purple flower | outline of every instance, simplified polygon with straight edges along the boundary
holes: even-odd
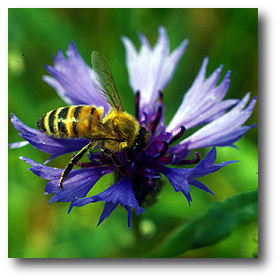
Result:
[[[158,191],[157,185],[163,173],[177,192],[182,192],[190,205],[192,201],[190,193],[190,185],[213,194],[198,178],[214,172],[235,161],[231,161],[215,164],[216,154],[215,146],[232,146],[250,128],[255,125],[243,126],[252,113],[256,102],[255,96],[246,107],[250,97],[247,93],[242,100],[233,99],[223,100],[230,85],[230,70],[226,74],[218,86],[217,83],[222,70],[222,65],[208,77],[205,76],[208,58],[204,59],[200,70],[192,86],[186,93],[180,106],[170,123],[166,127],[164,120],[163,90],[172,78],[178,63],[184,52],[188,42],[184,40],[172,53],[169,49],[169,42],[165,28],[159,27],[159,39],[153,49],[144,35],[140,33],[141,46],[139,52],[127,37],[122,38],[126,51],[126,62],[131,87],[135,93],[136,117],[140,124],[150,130],[151,138],[148,146],[145,151],[139,154],[131,154],[128,161],[126,151],[117,153],[125,170],[125,175],[121,174],[111,158],[100,151],[93,151],[89,153],[89,161],[80,163],[80,169],[72,170],[63,183],[63,188],[59,187],[60,176],[63,170],[46,166],[24,157],[20,158],[32,166],[29,170],[48,181],[45,190],[47,194],[54,194],[49,203],[56,201],[71,202],[69,213],[74,206],[78,207],[104,200],[105,205],[98,224],[108,217],[119,203],[128,211],[128,225],[130,229],[131,209],[135,209],[137,216],[144,211],[143,207],[147,202],[147,198],[155,198]],[[52,76],[43,76],[44,81],[54,88],[65,102],[72,105],[81,104],[103,106],[105,115],[109,111],[110,107],[96,92],[92,84],[94,74],[90,67],[86,65],[72,41],[67,52],[68,60],[60,50],[54,60],[54,67],[46,65],[46,69]],[[86,139],[53,138],[36,129],[31,128],[22,123],[16,116],[12,114],[11,122],[25,141],[9,144],[13,148],[18,148],[30,143],[36,148],[51,155],[48,161],[62,154],[76,152],[90,142]],[[86,197],[89,191],[102,176],[115,171],[118,179],[115,184],[96,195],[90,197]],[[196,152],[194,158],[189,158],[192,150],[206,147],[212,147],[204,159],[200,161],[200,155]],[[184,131],[200,125],[204,126],[183,140]],[[191,164],[197,164],[193,167],[185,168]]]

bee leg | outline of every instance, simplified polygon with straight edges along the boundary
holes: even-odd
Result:
[[[106,154],[110,155],[114,163],[118,168],[121,174],[124,175],[125,175],[126,171],[124,167],[123,168],[122,163],[118,156],[114,153],[108,149],[104,147],[102,147],[102,149]]]
[[[71,159],[69,163],[65,168],[62,173],[59,183],[59,186],[61,190],[62,188],[62,183],[66,178],[69,174],[73,168],[80,160],[85,153],[93,146],[96,141],[91,141],[85,146],[73,157]]]

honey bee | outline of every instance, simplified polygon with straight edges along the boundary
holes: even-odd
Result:
[[[127,158],[130,162],[137,155],[144,151],[148,146],[150,139],[150,132],[145,126],[141,126],[136,118],[124,111],[122,104],[111,73],[104,59],[97,51],[92,52],[91,59],[94,72],[98,75],[98,79],[93,80],[93,85],[99,95],[104,100],[111,106],[109,113],[103,117],[103,107],[99,107],[82,105],[64,107],[53,110],[47,113],[40,118],[36,124],[39,129],[46,134],[52,137],[61,138],[85,138],[91,141],[79,151],[70,161],[63,171],[59,183],[59,187],[62,188],[62,183],[69,174],[74,166],[78,164],[83,155],[88,151],[96,146],[99,141],[101,144],[101,150],[110,156],[113,162],[118,168],[119,172],[124,175],[126,172],[121,161],[115,152],[127,151]]]

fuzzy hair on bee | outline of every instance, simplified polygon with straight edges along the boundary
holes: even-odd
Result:
[[[128,160],[132,160],[134,156],[144,151],[148,146],[150,139],[150,131],[145,127],[140,125],[136,118],[123,110],[123,107],[119,96],[111,73],[104,59],[97,51],[92,52],[92,64],[94,72],[98,77],[93,83],[94,88],[101,98],[105,100],[112,107],[106,116],[103,117],[103,107],[99,107],[84,105],[75,105],[56,109],[48,112],[39,119],[36,126],[43,132],[52,137],[65,138],[85,138],[91,141],[79,151],[70,161],[63,171],[59,183],[61,189],[62,183],[70,173],[72,169],[80,160],[85,153],[94,147],[99,141],[101,144],[101,150],[110,156],[117,167],[120,173],[124,175],[126,171],[123,167],[121,161],[115,153],[116,152],[127,151],[127,156]]]

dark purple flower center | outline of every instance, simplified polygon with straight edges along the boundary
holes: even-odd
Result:
[[[159,97],[153,114],[143,114],[142,117],[141,125],[147,127],[151,132],[151,139],[149,145],[145,151],[138,153],[132,149],[128,152],[119,152],[117,155],[125,172],[119,170],[119,169],[116,165],[115,180],[118,181],[125,176],[132,178],[132,187],[136,198],[140,206],[145,205],[151,205],[156,201],[156,197],[161,188],[161,176],[159,173],[158,168],[167,164],[172,164],[176,156],[174,153],[173,144],[182,137],[186,129],[182,126],[180,131],[177,134],[173,135],[165,131],[164,116],[163,94],[159,91]],[[91,152],[89,156],[90,162],[83,162],[79,164],[82,168],[105,165],[115,165],[114,160],[109,156],[101,151],[96,152]],[[196,153],[196,156],[192,159],[183,159],[175,165],[197,164],[200,159],[199,153]],[[135,112],[136,118],[140,123],[140,110],[139,106],[140,96],[140,92],[138,91],[135,96]]]

